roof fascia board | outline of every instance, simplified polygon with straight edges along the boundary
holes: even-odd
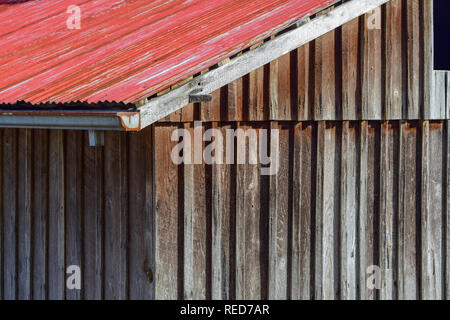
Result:
[[[189,104],[191,94],[200,95],[207,95],[251,72],[282,56],[360,16],[388,2],[390,0],[352,0],[342,4],[326,13],[315,18],[306,23],[302,24],[295,29],[280,35],[253,50],[247,52],[233,59],[228,63],[201,75],[181,86],[165,94],[146,101],[140,101],[141,129],[146,127]]]

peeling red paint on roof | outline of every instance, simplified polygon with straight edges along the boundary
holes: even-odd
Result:
[[[14,4],[0,4],[0,103],[14,103],[21,100],[36,104],[46,102],[64,103],[78,101],[93,103],[104,101],[112,101],[132,103],[149,96],[220,61],[281,30],[294,22],[331,4],[336,0],[136,0],[99,0],[95,1],[77,0],[33,0]],[[70,15],[67,10],[72,4],[81,8],[81,29],[67,29],[67,20]]]

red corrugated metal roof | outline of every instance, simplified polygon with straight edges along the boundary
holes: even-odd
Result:
[[[33,103],[82,101],[94,103],[104,101],[136,102],[210,66],[286,27],[295,21],[331,4],[336,0],[136,0],[99,0],[95,1],[77,0],[42,0],[0,5],[0,103],[14,103],[20,99]],[[67,29],[67,7],[77,4],[81,10],[81,30]]]

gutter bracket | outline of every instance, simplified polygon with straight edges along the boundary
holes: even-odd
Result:
[[[189,95],[189,103],[200,103],[211,102],[212,100],[212,95],[208,94],[202,94],[200,93],[204,90],[200,89],[194,89]]]
[[[104,145],[104,131],[90,130],[89,131],[89,143],[90,147],[103,147]]]

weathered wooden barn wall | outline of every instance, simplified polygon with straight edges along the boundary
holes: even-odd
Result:
[[[171,134],[179,125],[158,125],[137,134],[106,133],[105,148],[89,148],[87,134],[83,132],[1,130],[2,187],[1,244],[1,299],[44,299],[207,298],[302,298],[382,299],[399,298],[449,298],[450,290],[448,254],[450,240],[449,203],[449,144],[448,121],[333,122],[205,124],[223,130],[231,127],[280,129],[280,170],[276,176],[260,176],[260,165],[174,165],[170,159],[172,147]],[[387,271],[380,291],[368,290],[366,284],[367,268],[376,264]],[[66,290],[65,271],[68,265],[80,265],[82,272],[82,291]]]
[[[1,129],[0,298],[5,299],[118,299],[219,298],[365,299],[450,298],[449,147],[449,97],[441,90],[432,91],[433,78],[441,88],[448,88],[448,76],[432,71],[430,25],[430,0],[393,0],[381,9],[381,29],[368,27],[372,14],[361,17],[219,90],[211,103],[190,105],[140,133],[106,133],[104,147],[90,148],[86,132]],[[204,128],[280,129],[280,170],[276,176],[260,176],[260,165],[174,165],[170,159],[172,148],[171,133],[178,128],[192,129],[194,120],[202,120]],[[70,265],[80,265],[82,276],[82,291],[66,290],[66,267]],[[366,269],[376,264],[385,271],[381,290],[368,290]]]

